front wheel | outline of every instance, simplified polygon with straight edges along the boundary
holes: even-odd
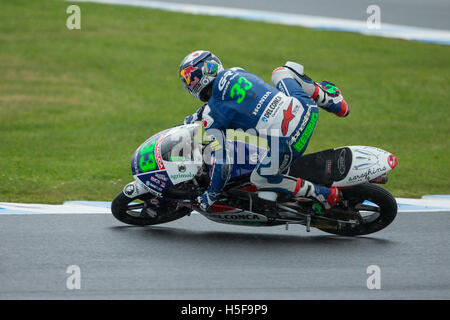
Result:
[[[380,231],[385,228],[395,219],[397,212],[397,202],[390,192],[375,184],[366,183],[347,189],[341,189],[344,199],[343,203],[331,209],[327,215],[334,216],[339,216],[351,214],[358,217],[359,222],[356,226],[347,224],[335,230],[318,228],[323,231],[334,234],[349,236],[365,235]]]
[[[113,201],[111,205],[111,210],[114,217],[120,221],[127,224],[140,226],[161,224],[176,220],[183,217],[192,211],[186,207],[178,207],[177,201],[167,201],[163,206],[156,208],[149,207],[149,199],[141,199],[145,202],[133,202],[139,199],[141,197],[130,198],[122,192],[120,192]],[[155,216],[153,217],[146,212],[148,208]]]

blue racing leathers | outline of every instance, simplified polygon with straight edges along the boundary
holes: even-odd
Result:
[[[229,177],[230,165],[225,148],[225,141],[226,129],[240,129],[254,135],[267,138],[268,148],[266,155],[260,161],[251,176],[251,181],[261,190],[267,189],[289,193],[294,195],[303,189],[299,179],[295,179],[281,174],[305,151],[318,119],[318,108],[316,104],[295,79],[287,77],[282,79],[276,84],[277,88],[268,84],[261,78],[240,68],[225,69],[219,73],[213,84],[211,97],[200,113],[188,117],[188,121],[198,120],[200,114],[207,135],[213,135],[220,145],[215,150],[222,148],[222,152],[215,152],[211,170],[211,182],[207,191],[202,196],[202,202],[206,204],[204,209],[213,203],[223,189]]]

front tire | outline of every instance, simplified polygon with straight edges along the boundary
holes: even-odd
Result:
[[[122,192],[120,192],[113,201],[111,205],[111,211],[114,217],[120,221],[127,224],[138,226],[153,225],[165,223],[179,219],[190,213],[190,209],[186,207],[177,208],[176,201],[168,202],[166,207],[164,209],[160,208],[157,211],[157,217],[152,217],[146,214],[136,215],[131,215],[130,203],[140,198],[138,197],[130,198]]]

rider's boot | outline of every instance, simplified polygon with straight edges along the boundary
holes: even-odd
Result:
[[[296,188],[297,182],[296,178],[280,174],[275,175],[271,176],[265,175],[259,175],[258,170],[254,170],[250,177],[250,181],[257,187],[258,191],[258,197],[264,209],[265,215],[270,218],[274,218],[278,217],[277,206],[278,192],[286,193],[289,197]]]
[[[333,83],[327,81],[323,81],[319,84],[314,81],[304,73],[304,67],[300,64],[288,61],[285,66],[275,69],[272,75],[272,82],[277,87],[281,79],[288,78],[293,78],[299,83],[302,88],[316,103],[320,107],[325,109],[330,112],[334,113],[340,117],[346,117],[349,113],[349,108],[340,91]]]
[[[299,182],[299,187],[297,192],[293,194],[293,197],[303,197],[312,198],[318,201],[321,206],[313,205],[313,211],[318,214],[322,214],[326,213],[334,206],[340,201],[341,196],[338,188],[334,187],[330,188],[314,184],[308,181],[303,179],[297,178]]]
[[[259,175],[255,169],[250,178],[252,183],[256,185],[258,189],[258,196],[265,204],[272,203],[272,207],[276,208],[277,193],[272,190],[276,189],[282,191],[282,190],[294,198],[303,197],[315,199],[324,208],[322,209],[316,206],[313,208],[316,212],[321,213],[328,212],[330,208],[337,204],[340,198],[339,190],[336,188],[329,188],[324,186],[320,186],[303,179],[282,175],[280,181],[276,183],[267,181],[268,179]]]

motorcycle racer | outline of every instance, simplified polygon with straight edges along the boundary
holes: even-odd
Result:
[[[282,192],[294,197],[307,197],[316,199],[326,211],[339,201],[339,189],[316,185],[304,179],[294,178],[284,174],[290,164],[302,155],[306,149],[319,117],[318,108],[319,107],[340,117],[346,117],[349,113],[349,108],[340,91],[333,83],[325,81],[318,84],[305,75],[302,65],[289,61],[282,67],[276,68],[272,74],[272,86],[256,75],[239,68],[224,69],[219,59],[210,52],[199,50],[191,53],[184,58],[179,68],[179,74],[185,89],[198,99],[206,103],[194,114],[186,118],[185,123],[201,121],[207,132],[214,131],[214,135],[221,147],[225,148],[224,139],[226,129],[254,130],[256,134],[268,138],[268,151],[258,162],[249,180],[258,188],[258,196],[266,201],[275,204],[278,196],[277,192]],[[227,160],[226,151],[217,156],[211,167],[211,181],[208,189],[196,199],[202,210],[207,210],[219,196],[229,177],[231,163]]]

